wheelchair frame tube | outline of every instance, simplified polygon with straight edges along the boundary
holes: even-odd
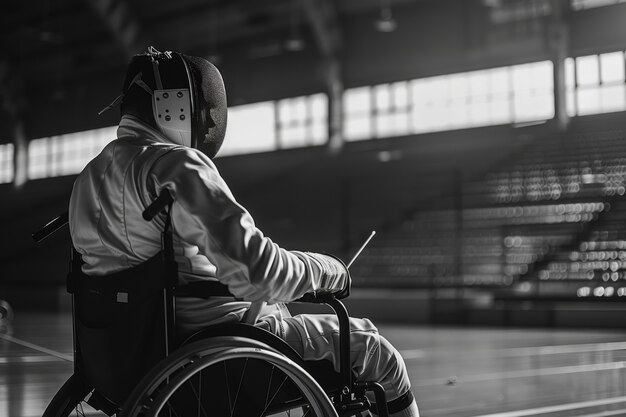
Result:
[[[79,362],[78,353],[76,330],[75,317],[76,312],[75,301],[75,296],[72,292],[71,297],[71,301],[72,323],[72,337],[73,347],[72,351],[74,360],[73,361],[73,366],[74,374],[78,374],[78,360]]]
[[[342,399],[349,397],[352,387],[352,373],[350,359],[350,330],[349,315],[344,304],[333,296],[330,300],[325,300],[325,303],[329,305],[335,312],[338,318],[339,324],[340,348],[340,372],[342,380]]]
[[[175,290],[178,278],[178,272],[176,262],[174,256],[172,233],[169,229],[169,219],[171,208],[171,201],[170,203],[166,228],[162,234],[162,256],[169,270],[168,278],[169,278],[163,293],[165,309],[165,329],[166,341],[165,348],[166,356],[170,355],[170,350],[174,348],[175,342],[176,311]],[[170,196],[166,189],[161,195],[167,192],[167,196]]]
[[[74,374],[79,374],[79,364],[80,358],[78,354],[78,345],[76,323],[76,297],[75,293],[76,289],[75,279],[72,275],[72,272],[77,268],[81,268],[81,259],[79,254],[72,245],[70,251],[70,255],[69,270],[66,276],[66,290],[71,296],[72,327],[73,356],[74,358],[73,364]]]

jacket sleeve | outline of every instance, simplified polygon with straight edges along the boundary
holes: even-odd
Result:
[[[185,241],[196,246],[217,268],[217,279],[227,285],[234,295],[248,301],[287,302],[299,298],[305,294],[321,290],[336,291],[343,289],[349,282],[349,274],[344,264],[336,259],[322,255],[284,249],[267,237],[257,228],[251,215],[237,202],[211,160],[202,153],[186,148],[170,152],[158,161],[152,169],[150,177],[154,183],[157,196],[164,187],[169,190],[174,200],[172,211],[172,223],[174,231]]]

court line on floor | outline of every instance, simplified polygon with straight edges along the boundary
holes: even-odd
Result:
[[[44,363],[65,361],[65,359],[59,358],[55,356],[45,355],[24,355],[22,356],[18,356],[0,357],[0,365],[5,364],[13,364],[17,363],[21,364],[34,363]]]
[[[594,407],[598,406],[614,404],[626,402],[626,396],[621,396],[612,398],[596,400],[592,400],[573,403],[569,403],[521,410],[474,416],[477,417],[516,417],[531,416],[541,414],[552,413],[577,409]]]
[[[573,353],[600,352],[620,350],[626,350],[626,342],[607,342],[603,343],[573,344],[562,345],[506,348],[490,350],[486,353],[483,351],[468,352],[464,351],[465,356],[474,354],[478,356],[501,357],[511,357],[535,355],[547,355]],[[434,350],[431,352],[427,349],[406,349],[399,351],[404,359],[420,359],[428,356],[445,355],[451,354],[449,350]]]
[[[574,344],[560,345],[545,346],[529,347],[521,347],[506,349],[500,349],[499,351],[511,356],[527,356],[531,354],[543,355],[573,353],[600,352],[619,350],[626,350],[626,342],[605,342],[601,343]]]
[[[508,379],[530,377],[559,375],[586,372],[592,372],[612,370],[617,370],[626,368],[626,361],[613,362],[594,364],[579,365],[523,370],[495,372],[481,374],[452,376],[448,377],[425,379],[418,382],[416,386],[434,386],[444,384],[449,384],[452,379],[454,385],[466,383]]]
[[[626,414],[626,410],[623,409],[621,410],[603,411],[603,412],[591,414],[587,414],[579,416],[580,417],[604,417],[619,416],[623,416]]]
[[[19,339],[13,337],[9,335],[0,333],[0,338],[13,343],[35,350],[45,354],[59,358],[65,361],[73,362],[73,355],[64,354],[32,343]]]

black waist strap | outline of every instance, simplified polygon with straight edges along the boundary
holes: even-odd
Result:
[[[175,295],[185,297],[207,298],[216,297],[229,297],[234,298],[234,295],[229,291],[227,286],[217,281],[197,281],[175,287]]]

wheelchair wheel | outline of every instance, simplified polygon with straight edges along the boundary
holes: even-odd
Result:
[[[14,315],[13,310],[10,304],[4,300],[0,300],[0,322],[4,322],[9,324],[13,321],[13,317]]]
[[[282,416],[338,417],[331,402],[317,382],[295,362],[265,346],[251,341],[235,343],[247,345],[233,347],[233,340],[218,341],[209,339],[195,342],[175,352],[163,361],[142,380],[123,407],[120,417],[140,417],[201,416],[229,417]]]
[[[42,417],[67,417],[76,410],[81,409],[81,403],[87,394],[88,390],[75,375],[72,375],[65,383],[55,395],[47,407]]]

